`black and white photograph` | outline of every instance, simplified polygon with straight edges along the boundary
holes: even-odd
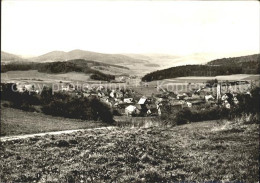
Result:
[[[0,111],[0,183],[137,183],[213,182],[231,182],[248,183],[259,182],[259,156],[260,86],[260,2],[256,0],[242,1],[204,0],[26,0],[1,0],[1,77],[0,94],[1,98]]]

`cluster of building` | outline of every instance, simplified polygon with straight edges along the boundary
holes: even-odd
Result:
[[[129,88],[125,89],[116,88],[114,89],[108,89],[101,85],[89,87],[83,91],[76,88],[72,85],[68,83],[63,83],[61,90],[63,92],[67,92],[73,95],[80,97],[90,97],[95,96],[115,110],[116,114],[120,115],[135,116],[160,116],[164,111],[164,106],[171,106],[172,109],[180,110],[184,108],[191,108],[195,106],[200,106],[204,104],[207,104],[211,106],[217,105],[221,103],[224,107],[229,108],[233,105],[239,104],[235,93],[228,92],[226,93],[215,93],[210,89],[206,87],[202,88],[189,92],[182,92],[178,93],[170,92],[163,92],[159,94],[148,97],[136,92],[132,89]],[[20,92],[29,91],[39,93],[39,90],[36,89],[34,85],[26,84],[17,84],[17,91]]]
[[[235,93],[224,93],[220,96],[218,96],[209,91],[205,88],[200,90],[198,94],[198,90],[190,92],[181,92],[177,94],[173,92],[166,92],[159,94],[151,96],[145,96],[137,92],[133,89],[113,89],[111,90],[99,85],[98,87],[93,87],[83,92],[78,92],[78,96],[86,97],[95,96],[115,110],[118,115],[135,116],[160,116],[164,112],[165,106],[169,106],[175,110],[180,110],[184,108],[190,108],[198,106],[202,106],[203,104],[207,104],[207,106],[213,106],[222,103],[223,106],[227,108],[231,108],[231,105],[239,104]]]

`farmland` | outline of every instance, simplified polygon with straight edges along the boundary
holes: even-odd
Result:
[[[78,129],[95,128],[103,126],[107,126],[101,122],[87,121],[75,119],[71,119],[59,117],[55,117],[47,115],[40,113],[26,112],[21,110],[10,108],[1,107],[1,136],[19,135],[24,134],[40,133],[45,132],[54,131],[69,130]]]
[[[236,123],[228,121],[209,121],[196,123],[173,127],[130,128],[125,127],[106,130],[95,130],[83,132],[76,132],[72,134],[64,134],[55,136],[35,137],[33,138],[2,142],[0,154],[1,158],[0,162],[1,166],[1,170],[0,174],[1,182],[30,182],[37,181],[44,182],[48,181],[53,182],[148,182],[199,181],[199,182],[220,180],[225,181],[257,182],[259,169],[258,164],[258,148],[259,126],[255,124],[245,123],[238,120]]]
[[[80,81],[85,82],[89,81],[93,81],[95,80],[91,80],[89,76],[89,75],[82,73],[71,72],[63,74],[51,74],[38,72],[37,70],[31,70],[27,71],[9,71],[5,73],[1,73],[2,82],[3,81],[15,81],[19,82],[23,81],[39,83],[43,83],[60,82],[60,81],[67,82]],[[97,83],[99,81],[95,81]]]

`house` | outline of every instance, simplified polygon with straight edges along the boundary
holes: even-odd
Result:
[[[62,91],[70,91],[71,88],[69,84],[65,84],[67,85],[62,85],[61,88]]]
[[[147,103],[147,98],[142,97],[142,98],[139,99],[138,104],[143,105]]]
[[[95,89],[98,91],[100,91],[104,89],[104,86],[99,86]]]
[[[157,105],[153,104],[147,104],[145,105],[147,110],[146,113],[148,115],[158,115],[158,109]]]
[[[114,98],[115,96],[115,92],[116,91],[112,90],[109,95],[110,97]]]
[[[25,90],[30,91],[34,91],[35,89],[34,85],[30,84],[25,84],[27,85],[24,85]]]
[[[226,100],[231,104],[233,100],[233,95],[230,93],[225,93],[221,98],[222,101],[226,101]]]
[[[214,99],[215,98],[211,95],[207,95],[204,97],[206,102],[213,101]]]
[[[132,115],[136,115],[140,113],[140,112],[135,106],[131,105],[129,105],[129,106],[125,108],[125,113],[127,116]]]
[[[128,103],[133,103],[133,98],[125,98],[124,97],[123,102]]]
[[[24,85],[17,84],[17,86],[16,87],[18,92],[24,92],[25,90],[25,89]]]
[[[160,108],[158,104],[157,111],[158,109],[158,114],[160,117],[162,113],[161,110],[161,106]]]
[[[86,98],[90,96],[90,94],[88,93],[82,93],[84,98],[85,96]]]
[[[226,108],[229,108],[233,105],[237,105],[239,102],[237,98],[237,97],[230,93],[226,93],[221,97],[222,103]]]
[[[30,92],[35,91],[35,86],[31,84],[18,84],[16,85],[18,92],[22,92],[29,91]]]
[[[119,91],[116,91],[115,93],[115,97],[118,98],[123,98],[124,96],[123,92]]]
[[[223,102],[223,106],[228,109],[232,108],[231,107],[230,103],[226,100]]]
[[[153,102],[152,101],[152,98],[148,98],[144,96],[143,96],[139,99],[138,104],[143,105],[149,103]]]
[[[187,96],[188,95],[179,94],[175,97],[179,100],[184,100]]]
[[[187,107],[191,108],[192,107],[192,103],[190,102],[186,102]]]
[[[119,98],[115,98],[114,100],[119,103],[124,103],[124,101],[123,100]]]

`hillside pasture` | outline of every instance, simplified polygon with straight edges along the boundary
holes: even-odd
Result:
[[[100,81],[90,79],[90,76],[86,74],[82,73],[74,72],[65,73],[61,74],[51,74],[39,72],[36,70],[30,70],[28,71],[9,71],[5,73],[1,73],[1,81],[4,82],[18,82],[37,83],[42,83],[49,84],[63,82],[85,82],[96,83],[100,83]]]
[[[1,131],[0,135],[3,136],[29,134],[47,132],[55,131],[68,130],[80,129],[93,128],[102,127],[107,125],[100,122],[91,121],[87,121],[76,119],[72,119],[60,117],[54,117],[49,115],[45,115],[42,113],[27,112],[20,110],[11,108],[1,107]]]
[[[237,126],[233,126],[227,121],[208,121],[173,127],[127,128],[101,129],[87,131],[75,132],[71,134],[64,134],[53,136],[48,136],[2,142],[0,150],[1,157],[0,162],[1,167],[0,176],[1,181],[6,182],[148,182],[213,182],[219,181],[228,182],[259,182],[259,125],[255,124],[250,124]]]

